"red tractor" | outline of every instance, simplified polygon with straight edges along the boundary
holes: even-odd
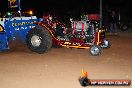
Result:
[[[50,16],[46,18],[48,19],[44,19],[44,21],[37,24],[40,24],[38,25],[46,29],[49,33],[52,38],[52,46],[63,47],[69,48],[73,48],[88,49],[89,47],[90,54],[94,56],[100,55],[101,53],[101,48],[110,48],[111,44],[110,45],[110,41],[105,38],[105,29],[104,27],[100,28],[99,27],[99,22],[98,15],[94,14],[89,14],[91,15],[86,15],[87,19],[83,19],[80,21],[75,21],[71,20],[71,28],[66,28],[66,26],[61,23],[60,22],[56,20],[55,21],[51,20],[54,19],[49,15]]]

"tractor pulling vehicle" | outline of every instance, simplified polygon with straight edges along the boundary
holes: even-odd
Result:
[[[66,26],[61,24],[61,23],[56,20],[54,21],[52,20],[52,16],[49,15],[49,20],[47,16],[46,18],[48,19],[43,19],[49,22],[40,23],[39,25],[40,25],[46,28],[49,32],[52,37],[53,44],[52,45],[60,47],[73,48],[77,48],[86,49],[90,48],[89,50],[91,54],[91,55],[96,56],[100,54],[101,54],[101,48],[110,48],[111,45],[109,40],[105,39],[105,29],[104,27],[100,28],[99,27],[99,16],[96,14],[89,14],[91,15],[87,15],[84,17],[85,19],[80,20],[82,21],[75,21],[71,20],[71,26],[73,27],[69,28],[66,28]],[[86,18],[87,16],[89,18]]]
[[[27,46],[31,51],[39,53],[44,53],[48,51],[53,45],[60,47],[73,48],[79,48],[86,49],[90,48],[90,53],[94,56],[101,54],[101,48],[108,48],[110,47],[110,43],[109,40],[105,39],[105,29],[103,28],[99,28],[99,23],[94,20],[88,19],[89,20],[73,21],[71,19],[72,28],[67,28],[63,25],[57,21],[54,22],[50,20],[47,20],[51,22],[43,22],[47,19],[44,19],[44,21],[38,22],[38,20],[36,16],[25,17],[21,16],[20,16],[20,12],[17,12],[17,14],[19,14],[19,16],[17,15],[16,17],[16,13],[10,16],[9,18],[0,18],[0,51],[7,50],[9,49],[9,41],[14,40],[20,40],[25,44],[27,44]],[[96,20],[98,21],[97,18]],[[56,24],[55,26],[53,25]]]
[[[48,51],[51,47],[55,45],[55,46],[71,48],[80,48],[85,49],[90,48],[90,53],[94,56],[96,56],[100,54],[101,52],[101,48],[108,48],[110,47],[110,43],[109,41],[105,39],[105,30],[102,26],[102,28],[99,28],[99,23],[95,21],[99,21],[98,16],[96,15],[87,15],[80,21],[75,21],[71,20],[71,28],[66,28],[63,24],[56,20],[57,21],[52,21],[52,17],[50,16],[47,17],[40,21],[41,20],[38,20],[36,16],[32,16],[32,12],[30,12],[30,16],[23,16],[21,12],[20,4],[20,0],[18,2],[18,3],[11,0],[8,0],[9,5],[10,9],[15,7],[19,8],[18,12],[10,13],[6,14],[5,16],[0,18],[0,51],[9,50],[9,42],[13,40],[19,40],[23,42],[25,44],[27,44],[27,46],[31,51],[39,53],[44,53]]]

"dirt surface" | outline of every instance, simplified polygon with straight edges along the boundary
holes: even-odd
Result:
[[[119,36],[107,36],[110,40],[112,44],[111,48],[102,50],[102,54],[99,56],[92,56],[90,55],[88,50],[86,49],[76,49],[56,48],[52,48],[49,52],[44,54],[40,54],[34,53],[28,50],[26,46],[20,44],[14,43],[13,42],[12,49],[9,51],[0,53],[0,88],[82,88],[78,81],[78,77],[81,76],[81,69],[84,68],[84,70],[88,71],[89,77],[91,79],[128,79],[132,80],[132,37],[130,37],[118,35]],[[118,87],[100,87],[97,86],[93,87],[86,87],[89,88],[132,88],[132,86],[130,86],[124,87],[126,86]]]

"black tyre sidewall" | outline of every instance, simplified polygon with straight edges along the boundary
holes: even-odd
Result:
[[[41,53],[47,52],[51,47],[52,45],[52,40],[50,35],[47,30],[40,26],[36,26],[35,28],[31,29],[28,33],[27,38],[27,42],[26,40],[28,48],[32,51],[34,52]],[[31,44],[31,40],[32,36],[34,36],[35,35],[39,36],[40,40],[41,38],[41,42],[40,46],[36,47],[35,47]]]

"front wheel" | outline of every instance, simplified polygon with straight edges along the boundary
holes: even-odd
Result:
[[[96,56],[100,55],[101,54],[101,50],[100,46],[96,45],[92,45],[90,48],[90,50],[89,50],[91,55]]]
[[[108,39],[104,39],[103,41],[103,45],[102,43],[101,48],[110,48],[111,47],[111,43]]]
[[[36,26],[36,27],[30,30],[27,35],[27,39],[26,42],[29,49],[34,52],[41,53],[39,54],[47,52],[51,47],[52,45],[52,39],[48,31],[44,28],[40,26]]]

